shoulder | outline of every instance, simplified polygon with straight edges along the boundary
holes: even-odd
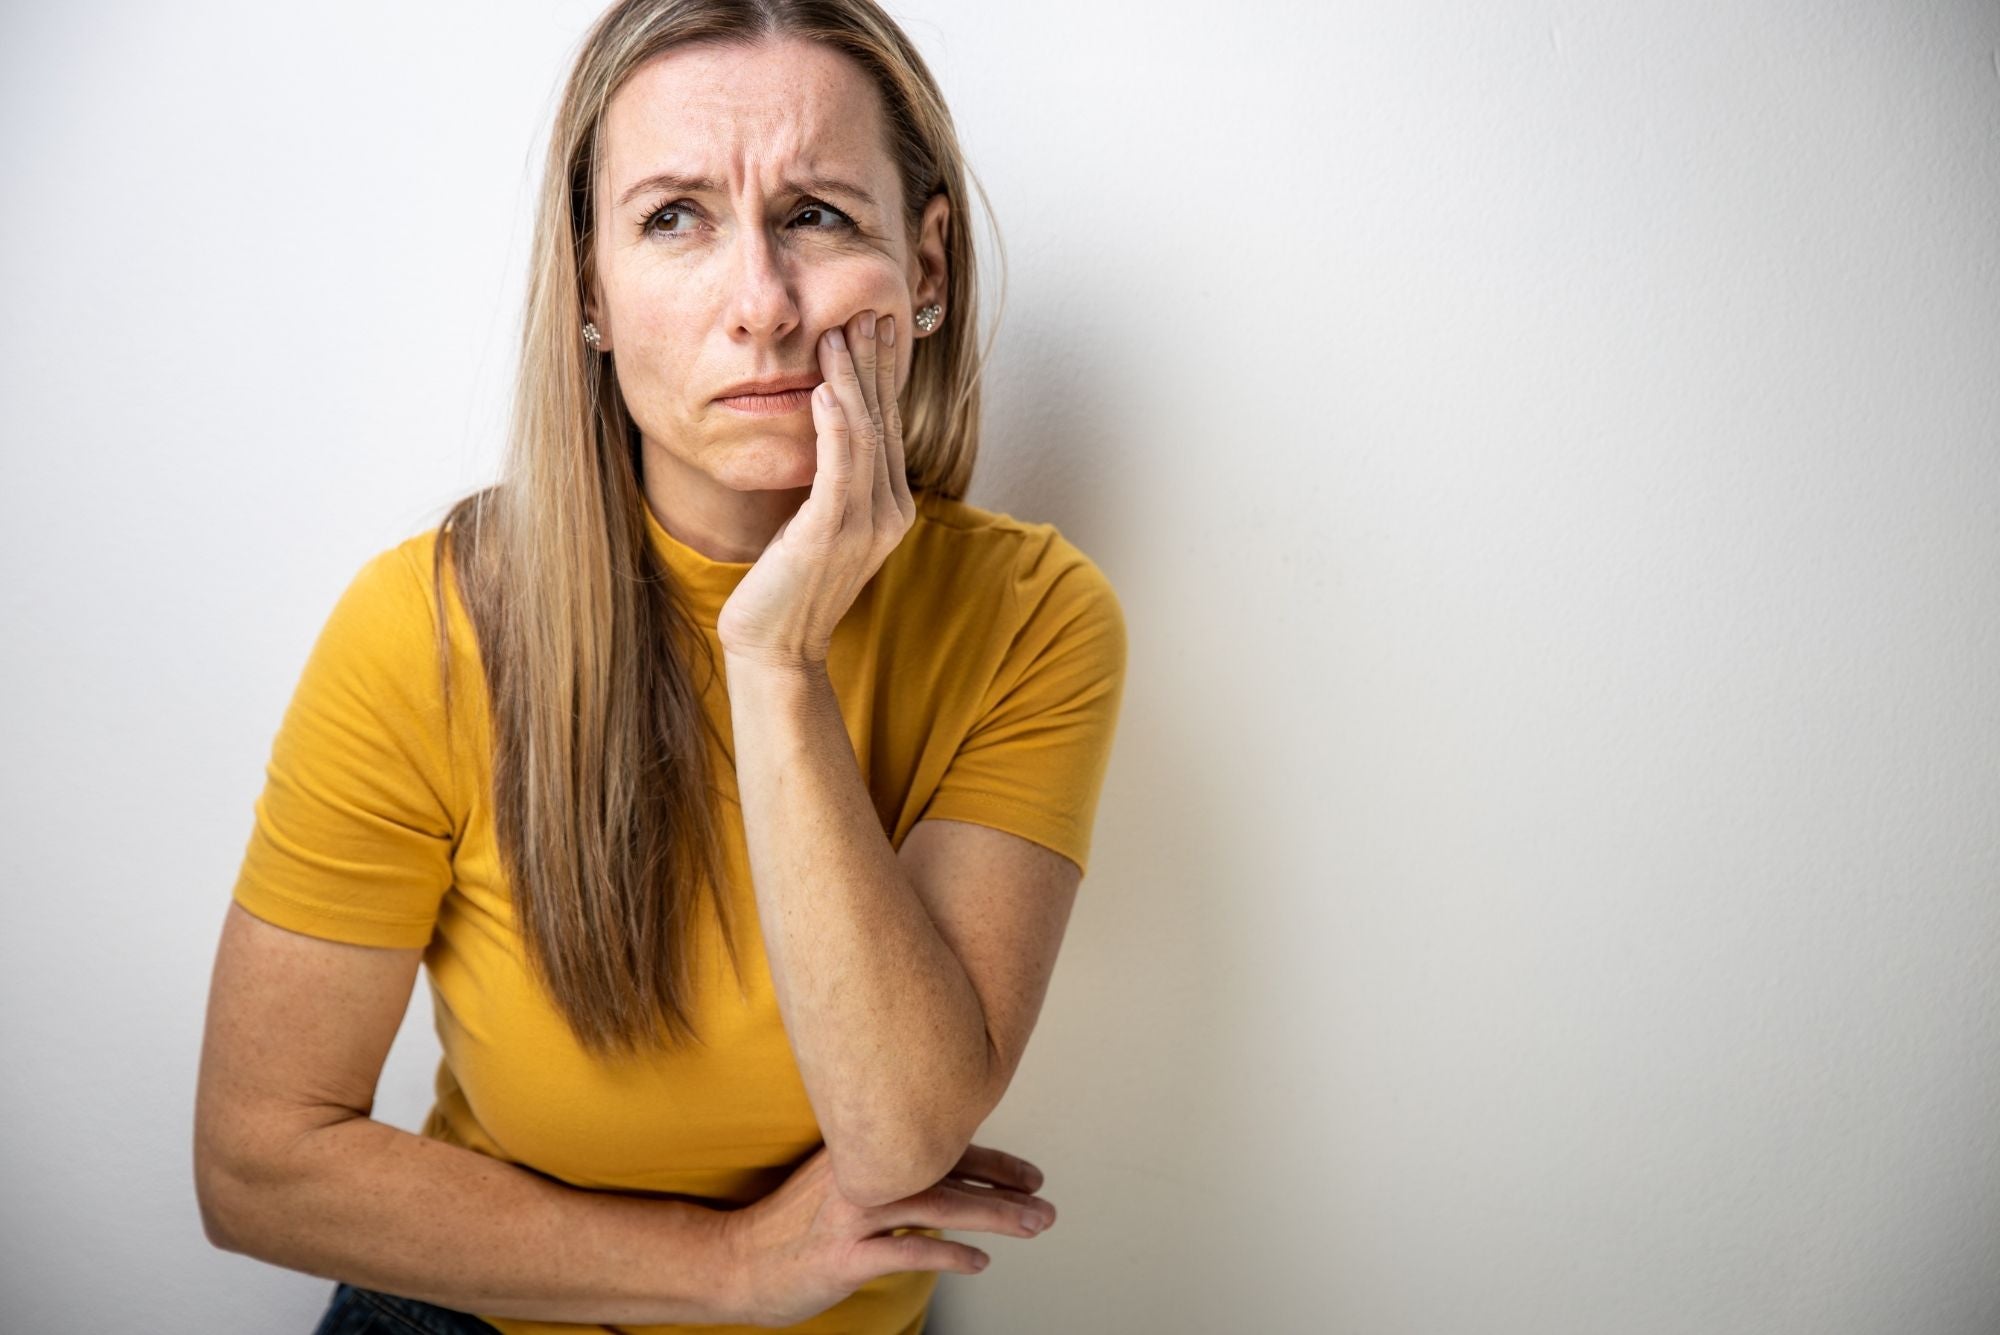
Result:
[[[375,551],[359,563],[342,594],[336,612],[349,621],[363,622],[383,632],[398,630],[429,633],[435,630],[435,605],[433,597],[433,564],[443,539],[440,527],[433,527]]]
[[[434,527],[378,549],[355,564],[324,622],[312,658],[321,672],[331,673],[358,687],[365,681],[374,694],[427,701],[435,684],[442,620],[433,580],[433,564],[441,539],[441,529]]]
[[[1061,619],[1080,614],[1123,621],[1115,589],[1101,567],[1052,523],[1027,520],[932,493],[918,493],[918,516],[902,545],[910,548],[910,563],[938,582],[952,585],[958,598],[1001,599],[1001,604],[986,603],[990,612],[1010,607],[1017,622],[1032,616]]]

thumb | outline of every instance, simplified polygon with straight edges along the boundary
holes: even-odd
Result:
[[[858,1257],[869,1279],[888,1274],[918,1270],[946,1270],[964,1273],[977,1273],[984,1269],[990,1259],[987,1253],[969,1245],[931,1237],[919,1231],[895,1236],[865,1239],[858,1246]]]

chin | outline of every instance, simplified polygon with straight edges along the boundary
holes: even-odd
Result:
[[[802,438],[767,433],[758,439],[725,446],[720,451],[720,466],[713,471],[719,480],[739,490],[760,490],[810,487],[817,472],[817,437],[809,433]]]

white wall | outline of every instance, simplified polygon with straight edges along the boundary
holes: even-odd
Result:
[[[1093,863],[1027,1063],[981,1138],[1041,1162],[1062,1221],[1034,1241],[975,1235],[996,1264],[941,1286],[935,1331],[1972,1334],[2000,1329],[2000,630],[2000,12],[1990,3],[1580,5],[1561,3],[974,4],[896,4],[935,67],[999,216],[1011,266],[976,503],[1056,522],[1112,575],[1129,615],[1132,672]],[[330,1285],[208,1247],[198,1223],[188,1153],[208,969],[270,741],[310,639],[360,560],[425,525],[495,467],[540,133],[592,4],[211,3],[12,7],[0,22],[0,282],[0,545],[6,577],[0,1029],[8,1072],[0,1323],[6,1330],[308,1331]],[[436,1054],[422,988],[385,1076],[381,1116],[415,1128]]]

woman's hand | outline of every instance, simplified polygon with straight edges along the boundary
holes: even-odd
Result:
[[[722,1216],[733,1247],[740,1319],[759,1326],[782,1327],[799,1323],[843,1300],[866,1282],[886,1274],[922,1270],[978,1273],[988,1256],[972,1246],[916,1234],[888,1236],[896,1227],[974,1230],[1030,1238],[1054,1220],[1054,1206],[1031,1193],[1043,1183],[1040,1170],[1000,1151],[972,1144],[950,1174],[926,1191],[882,1206],[864,1207],[853,1204],[838,1191],[826,1146],[815,1151],[778,1190],[754,1204]],[[1043,1222],[1031,1230],[1024,1221],[1024,1212]]]
[[[916,510],[906,476],[897,397],[898,356],[893,317],[884,318],[878,329],[875,311],[862,311],[821,337],[818,346],[824,384],[813,394],[812,413],[818,436],[817,468],[809,495],[796,512],[784,522],[726,602],[718,618],[718,635],[728,655],[789,667],[804,662],[824,662],[835,627],[914,521]]]

